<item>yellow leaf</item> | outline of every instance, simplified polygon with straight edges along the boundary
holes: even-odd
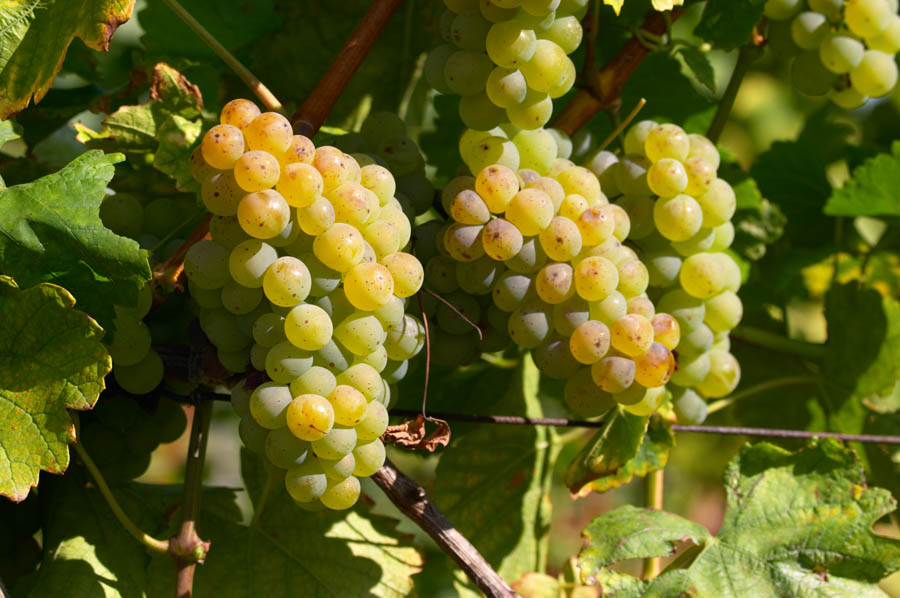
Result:
[[[610,5],[618,16],[622,7],[624,3],[624,0],[604,0],[604,4]]]
[[[680,6],[684,4],[684,0],[652,0],[652,4],[654,9],[658,11],[663,11],[672,10],[676,6]]]

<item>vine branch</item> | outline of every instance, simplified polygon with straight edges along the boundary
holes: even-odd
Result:
[[[452,525],[437,508],[427,495],[424,489],[402,473],[387,459],[384,466],[372,476],[373,480],[399,509],[434,540],[442,550],[449,555],[488,598],[518,598],[518,594],[499,576],[470,542],[461,534]]]
[[[374,0],[370,7],[311,94],[290,118],[296,133],[312,137],[321,126],[346,86],[403,1],[404,0]]]
[[[762,48],[750,42],[740,48],[735,66],[727,86],[719,102],[712,122],[706,136],[713,144],[717,143],[729,117],[742,82],[744,77],[749,70],[752,64],[763,52]]]
[[[166,553],[169,549],[169,542],[157,539],[141,530],[122,509],[99,469],[89,455],[81,442],[77,442],[72,445],[93,478],[98,489],[116,518],[125,529],[140,542],[153,551]],[[0,596],[5,596],[1,591]]]
[[[193,581],[196,565],[203,562],[209,547],[209,542],[204,542],[197,533],[196,526],[202,489],[202,477],[213,402],[203,401],[196,405],[191,429],[186,468],[182,509],[182,521],[179,531],[169,542],[169,552],[176,565],[176,598],[191,598],[193,594]]]

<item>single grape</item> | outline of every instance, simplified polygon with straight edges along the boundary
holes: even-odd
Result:
[[[830,28],[825,16],[817,12],[811,11],[805,11],[795,16],[791,23],[791,28],[792,38],[795,44],[802,49],[807,50],[816,50],[830,32]]]
[[[631,126],[625,136],[624,143],[624,151],[626,155],[645,156],[645,144],[648,133],[660,124],[651,120],[642,120]]]
[[[251,288],[243,286],[232,280],[224,285],[221,291],[221,302],[223,307],[228,311],[237,315],[247,314],[253,311],[260,303],[262,299],[262,291],[258,288]]]
[[[281,385],[274,382],[266,382],[255,389],[251,395],[249,403],[250,412],[256,422],[266,429],[273,430],[286,425],[286,409],[293,399],[287,386]]]
[[[277,258],[277,253],[275,249],[266,243],[256,239],[250,239],[239,244],[232,250],[228,258],[228,270],[232,278],[241,285],[249,287],[261,287],[263,283],[263,277],[268,268]],[[204,241],[192,246],[195,247]]]
[[[639,384],[633,384],[630,388],[618,394],[613,396],[613,399],[622,404],[625,410],[634,415],[643,416],[649,416],[658,410],[662,406],[666,395],[664,386],[649,388],[645,388]]]
[[[673,395],[673,405],[676,416],[679,423],[685,425],[697,425],[701,424],[705,421],[707,414],[707,404],[696,392],[689,388],[682,388],[676,387],[672,389]]]
[[[689,134],[688,136],[690,145],[689,158],[698,157],[702,158],[709,164],[713,171],[717,170],[720,164],[720,156],[718,150],[712,142],[704,136],[699,134]]]
[[[630,258],[622,261],[616,266],[618,273],[618,281],[617,290],[627,298],[635,297],[645,292],[649,284],[649,273],[642,261],[636,258]]]
[[[483,91],[489,76],[493,69],[493,65],[487,55],[481,52],[466,50],[459,50],[448,57],[444,67],[444,76],[447,87],[453,92],[464,96],[476,94]]]
[[[271,463],[281,469],[290,469],[304,463],[310,455],[310,447],[309,443],[294,436],[290,430],[285,426],[269,432],[266,438],[265,451],[266,456]]]
[[[345,455],[350,454],[355,446],[357,438],[355,429],[334,426],[326,435],[319,439],[312,442],[312,448],[317,457],[324,459],[335,460],[340,459]]]
[[[788,19],[801,10],[803,6],[802,0],[767,0],[764,9],[764,15],[770,19],[775,20],[783,20]]]
[[[283,170],[288,164],[299,163],[311,164],[315,151],[315,147],[312,141],[304,135],[295,134],[292,138],[291,144],[285,152],[276,157]]]
[[[376,316],[365,312],[357,311],[343,319],[334,329],[334,336],[347,350],[356,355],[366,355],[372,352],[386,340],[386,333],[383,326]]]
[[[675,360],[671,351],[664,345],[658,342],[653,342],[645,353],[635,358],[635,382],[647,388],[657,387],[666,384],[672,376],[675,369]]]
[[[273,381],[286,385],[312,367],[314,359],[311,353],[295,346],[292,342],[282,341],[268,350],[265,362],[265,371]]]
[[[300,208],[310,206],[319,198],[324,191],[324,182],[318,170],[308,163],[292,163],[285,166],[276,186],[277,191],[282,195],[290,206]]]
[[[482,225],[486,223],[490,220],[491,213],[487,205],[481,197],[475,191],[466,189],[460,192],[451,200],[450,205],[449,214],[453,220],[459,223],[471,225]]]
[[[369,477],[379,470],[384,464],[386,457],[384,444],[377,437],[368,441],[360,441],[354,449],[352,453],[355,459],[355,464],[353,475],[360,477]]]
[[[293,399],[285,410],[285,415],[287,427],[296,437],[309,442],[319,440],[332,430],[334,423],[334,410],[331,404],[325,397],[314,394],[303,394]]]
[[[580,297],[590,302],[603,300],[616,289],[619,282],[619,273],[614,264],[605,258],[597,256],[591,256],[579,261],[574,271],[574,276],[576,291]]]
[[[794,88],[805,95],[814,96],[824,95],[834,86],[835,74],[828,70],[822,62],[817,51],[805,51],[798,55],[794,60],[791,66],[791,80]]]
[[[682,287],[691,296],[703,299],[711,297],[717,294],[724,288],[727,281],[725,268],[715,253],[698,253],[685,259],[679,276],[679,280]]]
[[[892,15],[890,8],[885,0],[846,0],[844,4],[844,21],[851,31],[859,37],[867,38],[877,35],[886,28]]]
[[[344,290],[349,301],[358,309],[365,311],[373,311],[386,304],[393,295],[394,289],[394,282],[390,271],[386,266],[376,263],[361,263],[350,269],[344,276]]]
[[[552,100],[549,94],[529,89],[524,100],[519,104],[506,109],[507,117],[512,124],[520,129],[527,130],[532,130],[537,129],[545,125],[549,120],[552,114],[553,106]]]
[[[653,208],[653,221],[657,229],[662,236],[672,241],[684,241],[689,239],[698,232],[703,224],[703,213],[700,204],[692,196],[681,194],[674,197],[658,199]]]
[[[710,368],[710,360],[709,353],[705,352],[697,354],[689,354],[683,353],[679,348],[678,367],[671,379],[674,384],[685,386],[694,386],[699,383],[708,375]]]
[[[226,124],[220,124],[213,127],[205,134],[201,143],[201,151],[205,162],[214,168],[221,170],[231,169],[244,152],[244,136],[239,128]]]
[[[99,210],[99,215],[104,226],[119,235],[136,238],[141,234],[143,226],[143,209],[140,201],[132,195],[125,193],[118,193],[104,197]],[[210,177],[215,175],[215,170],[209,173]]]
[[[266,112],[259,115],[243,128],[243,134],[250,149],[264,151],[276,156],[284,153],[290,147],[293,140],[293,129],[287,118],[277,112]]]
[[[573,269],[568,263],[550,263],[542,268],[535,277],[535,288],[539,297],[547,303],[554,305],[562,302],[572,297],[575,292],[573,281]]]
[[[320,366],[313,366],[298,377],[291,381],[289,387],[292,395],[296,397],[306,394],[312,394],[326,397],[332,392],[337,384],[335,375],[327,369]]]
[[[705,322],[714,332],[722,332],[729,331],[735,328],[741,320],[743,313],[743,307],[740,299],[732,290],[726,290],[720,294],[705,300],[706,309]]]
[[[896,54],[900,49],[900,15],[892,14],[889,20],[887,27],[877,35],[866,39],[866,44],[869,49],[883,52],[887,54]]]
[[[635,314],[626,314],[615,321],[610,329],[612,347],[630,357],[638,357],[647,351],[653,342],[653,328],[648,318]]]
[[[229,280],[229,254],[227,250],[214,241],[208,240],[201,240],[190,247],[184,256],[184,271],[189,280],[200,289],[219,289]]]
[[[843,32],[827,35],[818,47],[819,56],[822,63],[830,72],[841,74],[849,72],[860,63],[865,52],[865,46],[859,41]]]
[[[634,361],[625,357],[617,356],[607,356],[592,365],[590,370],[593,381],[598,388],[608,393],[619,393],[630,387],[633,383],[636,369]]]
[[[274,304],[283,307],[292,307],[304,301],[309,295],[311,287],[311,276],[307,266],[299,259],[288,255],[277,259],[269,266],[263,277],[263,290],[268,300]]]
[[[259,108],[251,101],[241,98],[232,100],[225,104],[220,113],[220,123],[231,125],[240,129],[244,128],[261,113]]]
[[[670,350],[674,350],[679,344],[681,337],[680,327],[676,318],[670,314],[666,313],[656,313],[651,319],[654,335],[654,341],[662,344]]]
[[[520,161],[519,168],[532,169],[538,173],[546,173],[557,158],[558,148],[552,135],[548,130],[541,128],[518,131],[511,139],[518,150]]]
[[[576,221],[577,227],[580,232],[585,245],[591,246],[600,244],[605,242],[612,237],[615,229],[615,213],[612,205],[598,205],[590,208],[582,212]]]
[[[647,184],[654,193],[664,198],[673,197],[681,193],[686,190],[689,180],[687,172],[681,161],[669,158],[663,158],[653,164],[647,172]]]
[[[488,256],[483,256],[477,260],[470,262],[456,262],[456,276],[460,289],[471,295],[485,295],[489,293],[498,274],[506,269]]]
[[[280,166],[275,157],[265,151],[253,150],[243,154],[234,164],[234,176],[237,183],[244,191],[251,192],[261,191],[273,187],[279,179],[280,173]]]
[[[445,79],[444,74],[447,62],[450,56],[454,54],[458,49],[451,44],[446,43],[433,48],[429,53],[423,67],[423,73],[428,84],[438,92],[447,94],[452,92]],[[376,143],[382,139],[383,138],[379,138]]]
[[[610,332],[606,324],[593,320],[589,320],[578,326],[573,332],[569,340],[569,347],[574,358],[582,364],[589,365],[597,362],[607,354],[610,346]]]
[[[566,379],[575,374],[582,367],[574,358],[570,350],[568,340],[554,333],[546,341],[532,351],[532,357],[536,365],[543,375],[555,379]]]
[[[680,161],[686,160],[690,150],[690,140],[684,130],[673,124],[663,124],[649,130],[645,139],[644,150],[649,160],[654,163],[665,158],[670,158]]]
[[[521,347],[532,349],[542,344],[549,336],[552,330],[551,321],[551,315],[546,305],[540,301],[531,300],[526,302],[511,313],[508,323],[509,337]]]
[[[504,213],[519,190],[518,180],[513,170],[501,165],[491,165],[479,171],[474,183],[474,188],[480,198],[486,205],[491,213]],[[481,222],[467,222],[467,224],[483,224],[487,219]]]
[[[514,21],[501,21],[493,24],[488,31],[485,44],[488,55],[493,62],[500,66],[507,68],[518,68],[530,60],[535,53],[537,39],[534,31],[530,29],[524,29]]]
[[[695,388],[706,398],[722,398],[732,393],[740,381],[740,367],[736,358],[730,353],[723,351],[710,351],[710,370],[706,377]]]
[[[397,252],[384,257],[382,262],[389,271],[393,279],[394,285],[394,294],[400,298],[410,297],[419,291],[423,283],[424,273],[421,263],[411,253]]]
[[[507,207],[505,216],[507,220],[517,227],[524,236],[531,236],[536,235],[549,225],[554,215],[554,208],[552,202],[547,194],[540,190],[527,188],[515,194]]]
[[[332,510],[346,510],[353,506],[357,501],[361,492],[360,482],[357,477],[351,476],[339,482],[330,482],[327,487],[324,493],[319,497],[322,504]]]
[[[517,227],[505,219],[499,218],[489,221],[482,231],[481,241],[484,252],[494,260],[503,261],[516,257],[522,249],[524,240],[522,234]]]
[[[581,252],[584,230],[589,230],[588,235],[603,235],[603,224],[599,221],[603,215],[593,220],[589,218],[579,219],[578,224],[563,216],[553,217],[548,226],[539,233],[539,241],[547,256],[551,259],[562,262],[571,260]],[[594,214],[590,209],[581,215]],[[612,221],[610,217],[608,228],[612,228]]]
[[[489,99],[498,107],[507,108],[517,105],[525,99],[528,87],[524,76],[520,70],[501,67],[496,67],[491,72],[485,84],[485,90]]]
[[[237,208],[237,217],[242,229],[249,235],[258,239],[266,239],[274,237],[280,233],[290,221],[291,215],[289,206],[281,194],[271,188],[247,194],[239,202]]]
[[[309,503],[321,497],[327,489],[327,478],[321,466],[316,459],[307,459],[304,463],[292,468],[285,473],[285,486],[291,498],[299,503]]]
[[[876,50],[867,50],[858,64],[850,72],[850,79],[853,86],[862,95],[870,97],[880,97],[889,93],[896,85],[898,78],[898,68],[893,56]]]
[[[116,326],[116,330],[112,342],[108,346],[109,353],[115,366],[134,366],[143,360],[150,350],[152,339],[150,331],[142,321],[135,317],[117,316],[114,321]]]

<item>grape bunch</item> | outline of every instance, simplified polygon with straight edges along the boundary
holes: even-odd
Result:
[[[835,104],[847,109],[861,106],[868,98],[885,96],[894,88],[898,79],[898,69],[894,56],[900,49],[900,18],[897,0],[767,0],[764,11],[766,16],[773,21],[769,28],[769,40],[774,50],[786,56],[793,56],[792,79],[795,88],[808,95],[828,95]]]
[[[740,379],[739,364],[729,351],[729,333],[742,318],[742,304],[737,294],[742,279],[739,267],[727,251],[734,237],[734,228],[731,222],[736,206],[735,192],[726,181],[716,176],[720,158],[715,146],[702,135],[688,134],[676,125],[645,120],[634,125],[625,136],[623,156],[619,157],[607,151],[598,152],[590,162],[590,169],[598,175],[607,194],[618,197],[617,203],[629,214],[631,225],[630,239],[636,244],[648,269],[650,292],[660,310],[673,315],[681,332],[680,338],[672,348],[676,352],[678,366],[671,380],[675,409],[680,419],[690,422],[705,420],[706,406],[704,399],[724,397],[733,391]]]
[[[657,312],[646,294],[650,272],[632,249],[622,243],[631,232],[631,220],[623,208],[608,201],[596,176],[588,169],[557,157],[543,175],[532,169],[513,170],[503,164],[488,165],[475,175],[453,178],[442,193],[442,204],[452,221],[436,233],[437,253],[426,262],[426,285],[456,300],[471,319],[478,321],[480,296],[491,296],[486,318],[494,330],[505,331],[516,345],[531,350],[537,367],[548,377],[567,380],[564,400],[573,411],[586,417],[599,416],[618,402],[634,414],[647,415],[657,410],[666,398],[665,387],[676,366],[672,351],[679,342],[680,328],[674,316]],[[441,324],[442,314],[438,305],[437,321]],[[444,319],[454,324],[450,313]]]
[[[569,91],[575,82],[577,68],[568,56],[580,45],[583,33],[580,20],[586,12],[587,2],[582,0],[445,0],[447,9],[440,18],[440,33],[445,42],[431,51],[424,65],[424,74],[430,85],[439,92],[460,95],[459,113],[466,126],[476,130],[489,130],[504,121],[524,130],[538,129],[547,123],[552,113],[552,99],[561,97]]]
[[[222,110],[219,124],[209,129],[192,158],[192,172],[201,185],[201,200],[211,213],[210,238],[192,246],[185,257],[185,270],[201,327],[217,349],[221,364],[236,372],[245,370],[248,362],[271,379],[251,390],[243,381],[232,390],[232,405],[241,418],[239,433],[248,449],[261,453],[283,473],[287,491],[303,508],[347,509],[355,503],[360,493],[359,477],[371,476],[383,463],[385,454],[380,438],[386,428],[393,383],[403,377],[409,361],[424,345],[422,323],[404,312],[406,299],[418,291],[425,272],[416,257],[403,251],[410,239],[411,225],[396,196],[396,184],[390,170],[368,159],[364,165],[332,145],[316,147],[306,136],[294,135],[289,121],[278,113],[262,113],[250,100],[232,100]]]
[[[572,142],[564,132],[550,128],[540,128],[532,130],[520,130],[506,122],[505,124],[486,131],[468,129],[462,134],[458,146],[461,157],[471,173],[477,173],[492,165],[502,165],[514,171],[522,169],[546,173],[556,164],[558,159],[568,160],[572,152]]]
[[[149,315],[153,300],[152,290],[148,284],[140,290],[136,306],[115,306],[114,333],[106,339],[113,364],[113,374],[119,386],[128,393],[141,395],[153,391],[163,380],[163,362],[152,346],[154,340],[167,338],[170,334],[168,318]],[[173,254],[185,241],[176,235],[182,224],[192,216],[192,211],[181,202],[168,197],[143,200],[129,193],[115,193],[105,197],[100,207],[100,217],[105,227],[120,235],[134,239],[150,253],[151,266],[163,261]]]

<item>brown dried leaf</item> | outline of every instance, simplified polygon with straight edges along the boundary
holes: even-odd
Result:
[[[427,418],[428,420],[437,424],[437,428],[426,436],[425,418],[420,415],[414,420],[409,420],[401,424],[388,427],[382,438],[383,442],[398,445],[413,450],[425,450],[432,453],[440,446],[448,446],[451,434],[449,425],[446,421],[435,418]]]

